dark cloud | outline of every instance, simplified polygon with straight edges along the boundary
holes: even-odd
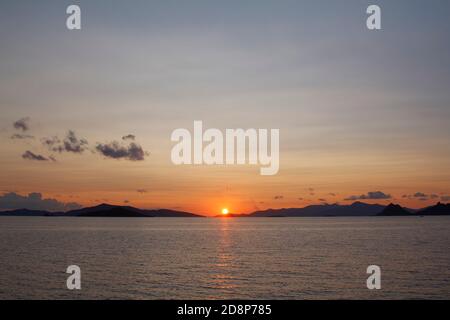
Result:
[[[450,196],[448,195],[443,195],[439,198],[443,201],[450,201]]]
[[[83,207],[79,204],[74,202],[66,203],[61,202],[55,199],[43,199],[41,193],[31,193],[25,196],[18,194],[14,192],[11,192],[0,195],[0,210],[28,209],[35,210],[60,211],[66,211],[76,209]]]
[[[133,161],[143,161],[146,154],[140,145],[133,142],[128,145],[129,146],[121,145],[118,141],[114,141],[106,144],[97,143],[96,150],[106,157],[116,159],[127,159]]]
[[[137,192],[140,193],[147,193],[147,190],[145,189],[137,189]]]
[[[61,140],[56,136],[52,136],[54,137],[46,137],[41,139],[42,144],[49,149],[49,150],[54,151],[62,152],[62,146],[60,146],[61,142]]]
[[[53,157],[47,158],[41,155],[35,154],[32,152],[28,150],[23,154],[22,153],[22,158],[25,159],[29,160],[44,161],[48,161],[50,160],[55,161],[55,159]]]
[[[328,201],[327,200],[323,198],[319,198],[318,201],[324,202]]]
[[[88,142],[86,139],[77,137],[75,132],[70,129],[63,140],[60,140],[57,136],[49,137],[41,139],[42,144],[52,151],[61,153],[64,152],[68,152],[82,154],[88,147]]]
[[[391,195],[390,194],[386,194],[380,191],[373,191],[371,192],[366,193],[368,194],[359,195],[361,196],[356,196],[354,195],[344,199],[345,200],[352,200],[350,201],[359,200],[374,200],[387,199],[391,199]]]
[[[124,200],[123,202],[127,204],[131,201],[128,200]]]
[[[274,200],[280,200],[284,198],[284,196],[280,195],[276,195],[275,197],[274,195]]]
[[[28,117],[24,117],[26,118],[22,118],[14,122],[13,125],[15,129],[24,131],[24,132],[29,130],[29,124],[30,118]]]
[[[304,198],[300,197],[299,196],[298,200],[304,200]]]
[[[123,135],[122,140],[135,140],[136,136],[135,138],[135,135],[131,134],[129,134],[124,136]]]
[[[422,198],[427,197],[427,195],[421,192],[416,192],[413,196],[413,197],[418,198]]]
[[[82,153],[87,147],[88,143],[86,139],[81,139],[77,138],[74,131],[69,131],[64,140],[64,147],[67,152],[80,153]]]
[[[34,139],[34,136],[26,134],[15,134],[11,136],[11,139]]]
[[[429,194],[429,195],[422,192],[416,192],[416,193],[409,195],[406,194],[401,197],[411,199],[416,198],[417,200],[417,198],[422,201],[425,201],[431,199],[435,199],[439,198],[439,195],[435,194]]]

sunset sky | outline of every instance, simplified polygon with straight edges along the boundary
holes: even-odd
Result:
[[[168,1],[74,1],[82,9],[82,30],[66,30],[66,8],[72,1],[13,1],[0,3],[0,210],[7,209],[11,198],[39,192],[45,198],[87,206],[104,202],[147,208],[166,208],[216,215],[226,206],[232,212],[248,212],[269,208],[296,207],[324,203],[350,204],[354,201],[385,204],[392,202],[415,208],[450,200],[450,37],[450,1],[344,1]],[[178,128],[193,129],[193,120],[202,120],[205,128],[280,128],[280,170],[276,176],[260,176],[258,165],[220,166],[175,166],[171,161],[171,132]],[[374,3],[382,7],[382,31],[368,31],[365,24],[367,6]]]

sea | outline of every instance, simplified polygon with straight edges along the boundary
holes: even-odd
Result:
[[[296,299],[450,299],[450,217],[418,217],[411,217],[221,218],[92,218],[70,217],[0,217],[0,299]],[[79,266],[81,290],[70,290],[67,286],[67,268],[73,265]],[[369,289],[367,268],[373,265],[380,267],[380,289]]]

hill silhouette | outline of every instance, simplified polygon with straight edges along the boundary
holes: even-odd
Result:
[[[410,212],[404,209],[404,208],[397,204],[390,203],[390,204],[383,209],[378,215],[381,216],[411,216],[414,215]]]
[[[149,216],[147,216],[134,210],[128,209],[130,208],[120,207],[114,207],[108,209],[96,211],[86,212],[82,212],[77,215],[77,216],[82,217],[139,217],[144,218]]]
[[[104,203],[97,206],[84,208],[83,209],[73,210],[66,213],[67,216],[94,217],[202,217],[199,215],[187,212],[171,210],[169,209],[154,209],[152,210],[140,209],[130,206],[119,206],[107,204]]]
[[[429,207],[423,209],[418,211],[417,214],[425,216],[430,215],[450,215],[450,205],[449,203],[445,204],[438,202],[436,205]]]
[[[302,208],[293,208],[271,209],[263,211],[257,211],[250,214],[253,217],[310,217],[355,216],[374,216],[381,212],[386,207],[378,204],[369,204],[357,201],[350,205],[327,204],[319,205],[312,205]]]
[[[82,217],[91,216],[107,216],[109,211],[112,215],[137,216],[144,216],[140,210],[136,208],[129,206],[119,206],[103,203],[96,206],[90,207],[74,210],[69,211],[64,215],[71,216],[84,216]]]
[[[65,212],[53,212],[38,210],[20,209],[0,212],[0,216],[48,216],[83,217],[201,217],[203,216],[188,212],[165,209],[153,209],[149,210],[145,209],[140,209],[130,206],[120,206],[103,203],[99,205]]]
[[[446,215],[450,215],[450,204],[437,203],[436,205],[417,210],[402,207],[392,203],[387,206],[376,204],[369,204],[357,201],[349,205],[330,204],[312,205],[301,208],[293,208],[271,209],[260,211],[256,211],[249,214],[245,214],[231,213],[226,216],[222,215],[217,215],[216,217],[279,217],[341,217],[364,216],[410,216],[419,215],[423,216]],[[39,210],[21,209],[6,211],[0,211],[0,216],[51,216],[74,217],[205,217],[201,215],[188,212],[165,209],[141,209],[130,206],[119,206],[104,203],[96,206],[64,212],[52,212]]]
[[[62,215],[65,213],[61,212],[52,212],[41,210],[33,210],[22,208],[24,209],[18,209],[0,212],[0,216],[55,216]]]

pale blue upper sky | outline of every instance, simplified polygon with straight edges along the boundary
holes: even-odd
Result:
[[[168,138],[172,129],[192,126],[193,120],[203,120],[206,126],[220,128],[281,128],[281,148],[290,162],[285,166],[294,168],[295,154],[301,154],[301,161],[316,161],[317,157],[354,157],[358,155],[376,155],[395,165],[399,164],[397,156],[420,161],[425,157],[424,165],[449,168],[450,74],[450,1],[242,1],[96,1],[1,1],[0,9],[0,132],[8,132],[14,120],[26,116],[33,118],[35,135],[62,134],[70,128],[95,141],[114,139],[132,131],[158,157],[167,157],[171,144]],[[82,12],[82,31],[69,31],[65,28],[66,6],[73,3],[80,4]],[[379,4],[382,10],[382,31],[368,31],[365,25],[368,4]]]
[[[395,126],[419,125],[431,121],[435,123],[429,130],[448,135],[450,126],[438,129],[448,121],[450,71],[448,58],[450,54],[448,1],[376,1],[382,8],[382,31],[370,32],[365,27],[365,8],[370,1],[315,1],[78,1],[82,9],[82,30],[71,32],[65,29],[65,7],[70,1],[13,1],[1,5],[0,22],[1,55],[0,66],[0,105],[4,116],[14,118],[18,114],[38,114],[45,112],[63,113],[74,121],[87,116],[80,111],[92,113],[87,122],[94,121],[106,111],[112,116],[128,118],[134,123],[142,112],[150,115],[141,121],[151,122],[156,114],[160,120],[175,121],[186,116],[212,120],[211,127],[225,119],[228,125],[259,126],[270,122],[274,126],[283,126],[345,125],[351,132],[355,117],[364,123],[364,131],[378,129],[395,121]],[[377,122],[376,129],[368,122]]]

